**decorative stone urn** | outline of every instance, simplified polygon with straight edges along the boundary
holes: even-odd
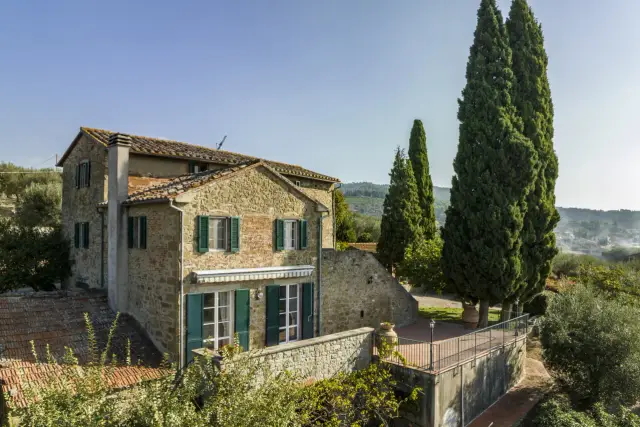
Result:
[[[394,324],[388,322],[384,322],[380,324],[380,328],[377,334],[377,341],[376,345],[380,350],[381,342],[384,341],[388,344],[390,348],[396,344],[398,340],[398,336],[394,329]],[[380,355],[384,358],[387,355]]]
[[[463,308],[462,319],[465,329],[476,329],[479,322],[479,313],[475,305],[471,304],[467,304],[463,302]]]

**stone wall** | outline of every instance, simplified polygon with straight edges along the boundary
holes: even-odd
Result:
[[[101,241],[101,216],[97,210],[97,204],[106,200],[107,153],[103,145],[97,143],[83,134],[74,148],[64,162],[62,176],[62,225],[64,233],[71,243],[71,259],[75,261],[72,270],[72,275],[63,285],[73,287],[78,283],[82,283],[92,288],[98,288],[102,286],[101,273],[102,260]],[[89,222],[89,248],[76,248],[74,246],[74,226],[75,222]],[[76,165],[85,160],[89,160],[91,164],[90,186],[83,188],[75,188]]]
[[[129,206],[128,213],[129,217],[147,216],[147,249],[128,248],[128,284],[129,296],[128,311],[147,332],[150,338],[161,352],[167,352],[175,359],[178,353],[179,324],[178,326],[180,259],[179,251],[180,241],[179,212],[171,208],[168,203],[160,204],[144,204]]]
[[[322,264],[321,307],[321,335],[367,326],[377,328],[381,322],[389,321],[398,326],[408,325],[417,319],[418,303],[382,265],[371,253],[357,250],[336,251],[332,250],[324,250]]]
[[[349,372],[366,368],[372,362],[373,328],[361,328],[338,333],[266,348],[256,352],[249,352],[249,357],[255,358],[260,367],[266,365],[271,375],[287,370],[306,379],[322,379],[329,378],[340,372]],[[196,354],[202,355],[206,350],[196,350]]]
[[[226,179],[220,179],[193,191],[193,201],[182,206],[185,213],[184,237],[185,241],[184,261],[185,265],[185,280],[190,283],[192,279],[191,272],[195,270],[249,268],[294,265],[316,265],[317,220],[320,215],[316,210],[315,204],[297,195],[279,179],[263,168],[255,168]],[[241,220],[240,225],[240,251],[236,253],[217,251],[202,253],[197,252],[197,232],[196,221],[198,215],[223,216],[239,216]],[[308,220],[308,245],[306,250],[295,250],[275,251],[275,219],[304,219]]]

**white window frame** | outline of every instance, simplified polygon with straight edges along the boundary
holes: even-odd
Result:
[[[278,320],[280,323],[280,317],[283,313],[285,316],[285,326],[280,326],[279,322],[278,344],[283,344],[298,341],[301,336],[301,284],[289,284],[287,285],[281,285],[280,288],[286,288],[286,292],[284,300],[285,302],[285,312],[280,311],[280,305],[279,307]],[[292,298],[290,296],[290,291],[292,287],[296,287],[296,309],[295,313],[296,321],[295,325],[290,324],[290,314],[292,313],[289,302]],[[296,326],[296,335],[294,339],[290,339],[290,329]],[[285,330],[285,340],[280,340],[280,333]],[[279,297],[279,301],[283,301],[283,299]]]
[[[298,220],[284,220],[284,250],[294,250],[298,249],[299,243],[299,235]]]
[[[222,217],[211,216],[209,219],[209,252],[225,252],[230,250],[230,217]],[[219,233],[217,223],[218,225],[218,221],[223,221],[225,230],[224,244],[224,248],[218,248],[218,243]]]
[[[207,292],[205,295],[214,295],[214,306],[210,306],[208,307],[203,305],[203,342],[206,347],[213,348],[217,350],[220,348],[220,340],[227,340],[227,344],[233,345],[234,335],[234,293],[231,289],[226,291]],[[227,307],[229,330],[229,336],[219,337],[219,309],[221,308],[219,304],[219,298],[221,293],[225,293],[228,294],[228,305],[222,307]],[[214,325],[214,335],[211,339],[204,335],[204,326]],[[214,320],[209,322],[204,321],[204,312],[210,310],[214,310]]]

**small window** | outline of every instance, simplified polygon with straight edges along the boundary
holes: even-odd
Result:
[[[89,222],[82,222],[80,223],[75,223],[74,234],[74,244],[75,248],[88,248],[89,244]]]
[[[128,226],[129,230],[129,248],[146,249],[147,231],[147,225],[146,216],[141,216],[137,217],[129,217],[129,222]]]
[[[190,161],[189,164],[189,173],[197,173],[208,170],[208,164],[206,163],[199,163],[194,161]]]
[[[87,160],[80,162],[76,167],[76,188],[85,188],[90,186],[90,162]]]
[[[233,303],[233,293],[230,291],[223,291],[204,294],[203,315],[203,340],[205,347],[217,349],[225,345],[232,344],[233,332],[233,319],[232,315]]]
[[[222,218],[210,217],[210,225],[209,246],[210,250],[226,251],[229,246],[229,242],[228,238],[229,234],[229,218]]]
[[[298,221],[294,220],[284,220],[284,246],[286,250],[292,250],[298,248]]]
[[[296,182],[295,180],[295,185],[299,187],[301,186],[301,183],[298,179]]]

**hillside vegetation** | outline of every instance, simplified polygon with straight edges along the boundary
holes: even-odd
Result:
[[[626,255],[630,255],[640,252],[640,211],[622,210],[607,211],[578,208],[566,208],[558,207],[561,219],[555,230],[557,237],[558,247],[566,252],[584,253],[599,256],[608,256],[609,252],[619,252],[619,247],[627,247]],[[350,207],[354,211],[364,215],[380,218],[382,214],[382,205],[389,186],[385,184],[376,184],[368,182],[344,183],[341,188]],[[444,223],[446,209],[449,204],[449,188],[434,186],[436,220],[440,225]]]

